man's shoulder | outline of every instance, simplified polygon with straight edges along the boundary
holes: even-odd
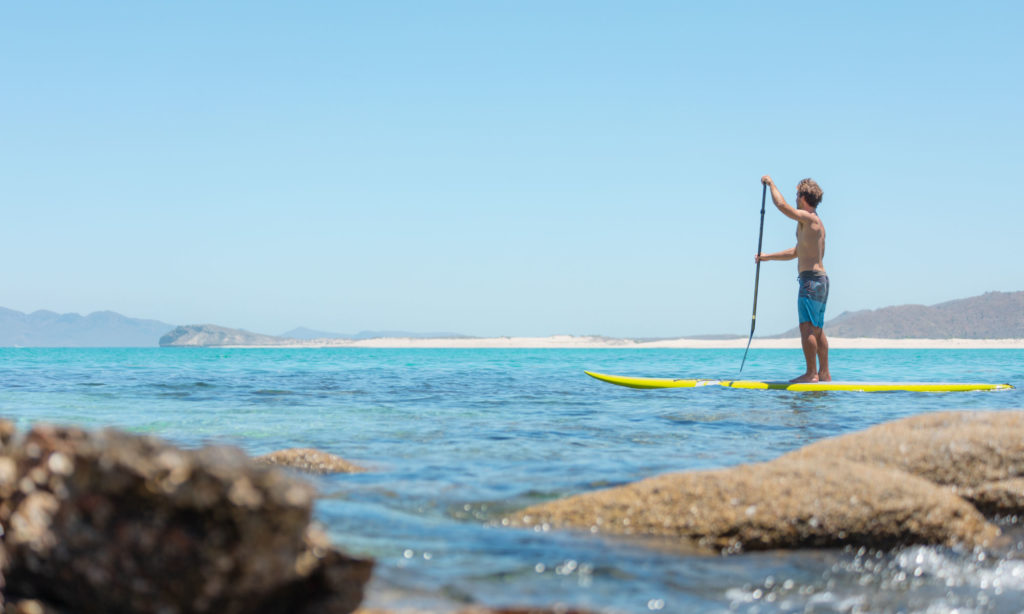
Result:
[[[819,225],[823,226],[822,222],[819,216],[814,212],[802,210],[797,210],[797,221],[803,224],[815,226]]]

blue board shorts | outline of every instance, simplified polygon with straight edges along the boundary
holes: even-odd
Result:
[[[809,322],[815,327],[819,328],[823,327],[825,310],[829,292],[829,278],[824,274],[813,271],[804,271],[799,274],[798,280],[799,284],[798,301],[798,319],[799,323]]]

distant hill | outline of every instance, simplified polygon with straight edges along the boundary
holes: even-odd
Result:
[[[893,306],[874,310],[863,310],[843,313],[825,323],[824,329],[828,335],[839,337],[902,338],[930,338],[937,339],[956,338],[973,339],[996,338],[1024,338],[1024,291],[1012,292],[989,292],[979,296],[950,301],[932,306],[914,305]],[[798,328],[794,328],[776,337],[798,337]]]
[[[304,327],[299,327],[283,333],[279,337],[308,340],[311,339],[334,338],[341,338],[345,339],[350,338],[349,335],[315,330]]]
[[[229,346],[271,346],[290,345],[298,341],[308,341],[318,339],[333,339],[356,340],[380,338],[468,338],[468,336],[450,333],[412,333],[400,331],[364,331],[355,335],[347,335],[313,330],[299,327],[280,336],[263,335],[239,329],[233,329],[210,324],[178,326],[160,338],[159,345],[163,347],[206,347]]]
[[[469,338],[469,336],[456,333],[440,332],[416,333],[417,332],[387,330],[383,331],[364,331],[354,334],[348,334],[328,332],[299,327],[281,334],[281,337],[306,340],[319,339],[343,339],[356,340],[380,338],[424,338],[428,339],[451,338]]]
[[[74,313],[59,314],[51,311],[41,310],[28,314],[0,307],[0,346],[11,347],[155,347],[160,336],[172,329],[173,325],[154,320],[132,318],[110,311],[95,312],[85,316]]]
[[[164,347],[206,347],[229,346],[272,346],[289,344],[292,340],[288,338],[259,334],[239,329],[234,329],[208,324],[179,326],[159,338],[159,346]]]
[[[100,311],[84,316],[73,313],[63,314],[42,310],[28,314],[0,307],[0,347],[131,347],[178,346],[277,346],[315,339],[430,338],[471,338],[457,333],[415,333],[403,331],[364,331],[351,335],[298,328],[279,336],[265,335],[208,324],[176,327],[156,320],[132,318],[110,311]],[[1012,292],[989,292],[980,296],[950,301],[932,306],[905,305],[843,313],[824,324],[827,334],[838,337],[977,339],[1024,338],[1024,291]],[[774,337],[781,338],[799,336],[795,328]],[[706,338],[730,337],[710,335]]]

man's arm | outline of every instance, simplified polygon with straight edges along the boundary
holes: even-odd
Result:
[[[813,216],[807,212],[796,209],[787,203],[781,193],[775,185],[770,176],[766,175],[762,177],[762,183],[770,187],[773,203],[782,213],[791,219],[800,222],[808,222],[812,220]]]
[[[766,254],[762,253],[755,256],[755,262],[759,261],[780,260],[780,261],[791,260],[797,257],[796,246],[792,248],[770,254]]]

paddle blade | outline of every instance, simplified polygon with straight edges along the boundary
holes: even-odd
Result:
[[[742,373],[743,367],[744,367],[746,358],[749,351],[750,346],[752,339],[752,334],[751,336],[748,340],[748,343],[745,350],[739,371],[739,373]]]
[[[755,272],[755,279],[751,328],[750,334],[739,372],[741,373],[750,347],[756,324],[756,315],[758,292],[760,260],[759,258],[756,263]],[[767,185],[762,182],[762,200],[760,214],[760,221],[757,254],[761,253],[762,246]]]

